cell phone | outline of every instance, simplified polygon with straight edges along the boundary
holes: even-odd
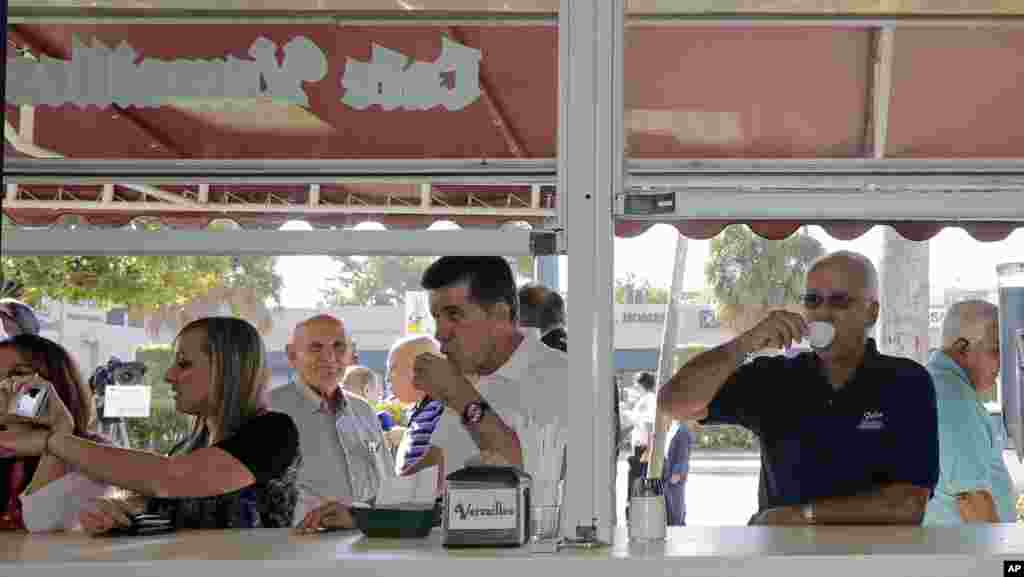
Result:
[[[17,394],[15,405],[15,414],[19,416],[33,418],[40,416],[44,411],[49,392],[49,385],[44,383],[39,383],[30,385],[30,386]]]
[[[176,528],[171,520],[160,515],[152,514],[129,514],[130,525],[126,527],[115,527],[104,534],[110,537],[141,536],[175,532]]]

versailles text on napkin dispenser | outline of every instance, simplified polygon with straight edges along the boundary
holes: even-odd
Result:
[[[447,547],[514,547],[527,543],[529,532],[530,493],[532,481],[530,475],[514,467],[501,467],[480,466],[463,468],[448,475],[443,510],[443,544]]]

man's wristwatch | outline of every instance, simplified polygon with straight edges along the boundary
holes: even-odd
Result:
[[[484,400],[479,400],[468,403],[463,410],[461,417],[463,425],[467,427],[479,424],[487,413],[491,411],[490,405]]]
[[[816,519],[814,509],[813,502],[809,502],[801,505],[801,511],[803,519],[810,525],[815,524]]]

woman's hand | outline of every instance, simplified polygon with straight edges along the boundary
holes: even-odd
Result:
[[[0,458],[19,457],[34,457],[41,456],[45,451],[46,440],[52,432],[48,429],[42,428],[36,428],[22,424],[10,424],[5,431],[0,431]]]
[[[324,503],[306,515],[296,528],[299,533],[314,533],[321,529],[337,528],[344,529],[354,528],[355,526],[348,504],[333,500]]]
[[[68,408],[52,388],[48,397],[47,406],[44,417],[50,425],[53,431],[60,433],[73,434],[75,429],[75,423],[72,414]]]
[[[100,498],[92,501],[90,506],[80,512],[80,520],[83,530],[93,536],[105,533],[116,527],[129,527],[131,522],[128,515],[135,512],[135,507],[128,501],[117,499]]]
[[[0,424],[11,430],[15,424],[25,427],[41,427],[57,432],[72,434],[74,430],[74,421],[71,413],[52,387],[47,397],[45,410],[37,417],[27,417],[11,414],[0,415]]]
[[[47,438],[54,433],[74,433],[74,422],[70,412],[56,393],[52,389],[47,396],[46,409],[39,417],[25,417],[17,415],[0,415],[0,425],[4,428],[0,432],[0,457],[40,456],[46,452]]]

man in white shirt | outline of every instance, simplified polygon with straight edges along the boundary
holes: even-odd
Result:
[[[414,382],[417,388],[444,402],[447,408],[431,441],[445,450],[446,474],[460,468],[478,454],[485,463],[522,466],[521,441],[512,427],[516,415],[530,416],[541,425],[559,421],[563,427],[568,421],[568,356],[543,344],[535,331],[522,330],[518,324],[517,291],[511,269],[502,257],[443,257],[432,264],[423,274],[422,285],[430,294],[431,313],[436,321],[436,337],[446,358],[430,354],[418,355],[414,370]],[[466,375],[480,375],[476,387]]]
[[[291,416],[299,430],[302,465],[299,472],[300,501],[295,517],[301,520],[306,513],[327,502],[338,501],[344,503],[372,500],[376,495],[382,479],[394,476],[394,462],[385,445],[379,421],[373,408],[363,399],[342,389],[339,382],[351,358],[349,344],[344,325],[340,320],[328,315],[317,315],[297,325],[286,348],[290,366],[296,371],[293,381],[272,391],[270,401],[272,407]]]
[[[413,370],[413,383],[416,389],[445,404],[446,410],[429,442],[443,449],[445,474],[462,468],[467,461],[479,456],[484,463],[523,466],[523,456],[519,436],[511,425],[515,416],[531,415],[540,426],[557,420],[564,426],[568,423],[568,356],[542,343],[535,331],[523,331],[518,325],[517,290],[509,264],[502,257],[443,257],[432,264],[423,275],[422,286],[430,292],[431,313],[436,321],[436,337],[446,358],[430,353],[417,354]],[[343,506],[321,507],[303,521],[302,529],[351,526],[351,518]],[[562,508],[562,526],[566,527],[566,508]],[[473,375],[480,375],[474,386]]]

